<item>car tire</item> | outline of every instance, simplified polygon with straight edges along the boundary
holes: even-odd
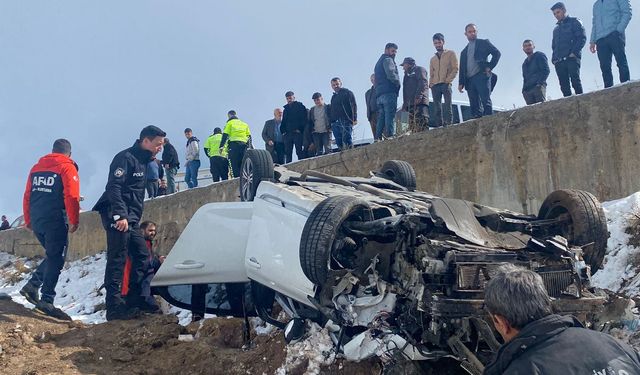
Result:
[[[369,204],[361,199],[349,196],[332,196],[319,203],[308,217],[302,232],[300,244],[300,260],[303,271],[310,281],[318,285],[324,285],[327,280],[334,243],[338,237],[338,231],[344,221],[358,214],[363,221],[373,220]]]
[[[261,181],[265,179],[274,179],[274,172],[273,161],[270,153],[266,150],[250,149],[245,151],[240,176],[240,195],[241,201],[253,201],[255,197],[257,189]]]
[[[561,234],[567,239],[570,245],[578,246],[591,245],[584,247],[584,260],[590,266],[593,274],[601,267],[605,254],[609,235],[604,211],[600,202],[594,195],[588,192],[579,190],[558,190],[550,194],[544,201],[537,216],[541,219],[553,219],[564,213],[568,213],[570,217],[570,223],[563,226]]]
[[[417,184],[415,171],[411,164],[405,161],[397,160],[389,160],[384,163],[380,171],[384,177],[406,188],[410,191],[415,191]]]

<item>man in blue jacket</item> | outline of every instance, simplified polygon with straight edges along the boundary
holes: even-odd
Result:
[[[625,30],[631,20],[632,14],[630,0],[598,0],[594,3],[593,12],[592,31],[590,41],[590,51],[597,54],[600,64],[605,88],[613,86],[612,63],[612,58],[614,55],[619,69],[620,82],[622,83],[630,80],[630,75],[629,68],[625,51]]]
[[[581,52],[586,42],[586,32],[580,20],[574,17],[568,17],[566,7],[561,1],[552,6],[551,10],[558,21],[553,32],[552,48],[553,52],[552,57],[552,62],[555,66],[563,96],[567,97],[572,95],[571,87],[572,85],[576,94],[582,94],[583,90],[580,77]]]
[[[477,39],[477,26],[474,24],[468,24],[465,28],[465,35],[468,40],[468,44],[463,50],[460,55],[459,85],[458,89],[461,94],[466,87],[468,95],[473,119],[492,114],[492,104],[490,96],[492,90],[493,82],[496,78],[492,71],[497,64],[501,56],[500,51],[487,39]],[[490,55],[492,60],[487,60]]]
[[[398,47],[395,43],[387,43],[383,54],[381,55],[374,68],[375,79],[374,86],[376,95],[377,113],[377,122],[375,138],[380,141],[383,136],[390,137],[395,136],[395,126],[394,122],[397,109],[397,103],[400,86],[400,80],[397,66],[394,59],[397,53]]]

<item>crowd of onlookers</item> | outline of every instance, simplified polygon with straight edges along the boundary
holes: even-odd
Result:
[[[407,113],[407,127],[402,131],[419,132],[432,128],[447,127],[453,123],[452,86],[457,76],[459,93],[467,92],[472,119],[493,114],[491,94],[498,81],[494,69],[500,61],[501,51],[487,39],[478,39],[478,26],[469,23],[464,29],[468,43],[459,55],[445,48],[445,36],[441,33],[434,34],[432,39],[436,54],[430,59],[428,69],[417,64],[413,57],[405,57],[400,64],[403,69],[402,80],[395,60],[399,46],[393,42],[385,45],[384,52],[374,66],[371,78],[372,87],[364,94],[367,117],[375,142],[396,136],[396,118],[401,88],[402,96],[400,110]],[[312,95],[313,106],[307,108],[292,91],[286,91],[284,108],[274,108],[273,117],[266,121],[261,133],[266,149],[271,153],[274,163],[283,164],[292,162],[294,149],[298,160],[330,153],[335,149],[342,150],[353,147],[352,131],[357,122],[357,101],[353,92],[345,87],[338,76],[329,80],[333,93],[327,102],[319,91]],[[625,30],[631,19],[631,8],[629,0],[599,1],[594,4],[589,50],[598,56],[605,87],[613,86],[612,58],[615,57],[619,70],[620,83],[631,79],[625,52]],[[580,75],[582,52],[587,40],[587,34],[580,20],[569,15],[564,4],[560,1],[552,6],[551,10],[557,21],[553,34],[551,62],[555,69],[563,96],[583,93]],[[210,171],[214,182],[239,176],[245,149],[252,147],[250,130],[247,124],[239,120],[235,111],[229,111],[225,129],[215,128],[204,144],[204,152],[210,163]],[[550,73],[549,59],[545,53],[535,50],[535,42],[527,38],[521,45],[526,56],[522,64],[522,95],[528,105],[546,101],[546,90]],[[152,161],[147,170],[147,193],[150,198],[176,191],[175,177],[180,166],[177,151],[167,138],[160,162]],[[200,141],[188,127],[184,132],[187,141],[185,155],[185,181],[189,189],[198,186],[198,171],[201,165],[200,154]]]

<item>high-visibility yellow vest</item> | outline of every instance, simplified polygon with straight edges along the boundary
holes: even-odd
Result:
[[[228,150],[227,144],[223,150],[221,155],[219,150],[222,137],[222,133],[214,134],[208,137],[205,143],[204,148],[209,149],[209,156],[221,156],[226,158]]]
[[[251,135],[249,127],[247,123],[235,118],[230,120],[226,124],[223,133],[228,135],[228,142],[241,142],[246,143]]]

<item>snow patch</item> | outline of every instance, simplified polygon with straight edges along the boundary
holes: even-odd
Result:
[[[294,369],[303,364],[304,360],[308,360],[308,364],[304,374],[307,375],[315,375],[320,373],[321,366],[327,366],[332,364],[335,360],[335,355],[333,343],[327,329],[321,327],[315,323],[309,323],[307,327],[307,335],[304,340],[291,344],[286,347],[287,353],[284,364],[276,370],[276,375],[284,375],[291,372]]]
[[[638,272],[640,265],[640,249],[629,244],[630,235],[625,232],[630,225],[632,221],[640,211],[640,191],[628,197],[618,200],[607,202],[603,204],[610,234],[607,246],[607,252],[604,262],[604,267],[595,274],[592,279],[593,285],[597,287],[619,293],[623,293],[630,297],[640,296],[640,276]]]

